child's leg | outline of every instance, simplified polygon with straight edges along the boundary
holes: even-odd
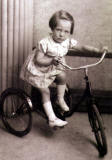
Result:
[[[43,107],[47,116],[49,120],[54,120],[56,117],[51,104],[50,97],[50,93],[49,88],[42,88],[40,89],[39,89],[41,93],[42,99]]]
[[[66,87],[66,76],[65,72],[62,72],[61,74],[57,76],[57,83],[58,81],[57,86],[57,99],[60,106],[64,111],[69,111],[69,108],[64,100],[64,96]]]
[[[42,97],[43,105],[44,110],[48,118],[49,124],[51,127],[57,126],[61,127],[67,124],[67,122],[57,118],[53,110],[52,105],[50,99],[50,93],[49,88],[43,88],[45,89],[41,88],[43,89],[39,89],[41,93]]]

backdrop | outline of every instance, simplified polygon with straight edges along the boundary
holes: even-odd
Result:
[[[96,0],[64,0],[45,0],[47,1],[41,0],[34,0],[34,41],[33,43],[35,47],[36,45],[38,40],[39,40],[45,36],[47,36],[50,31],[48,24],[49,19],[55,11],[62,9],[66,10],[72,14],[75,20],[75,31],[73,35],[73,37],[79,41],[79,43],[84,44],[88,44],[99,48],[103,46],[103,45],[108,46],[110,51],[112,51],[112,1],[110,0],[100,0],[102,1]],[[101,90],[112,90],[112,64],[111,59],[105,59],[105,61],[99,66],[91,69],[90,72],[90,78],[92,82],[93,86],[94,89]],[[82,71],[74,72],[69,72],[67,78],[68,76],[68,81],[72,88],[83,88],[84,86],[83,79],[83,75]],[[67,58],[68,64],[69,64],[73,66],[79,66],[85,64],[94,62],[99,59],[95,58],[74,57],[70,58]]]

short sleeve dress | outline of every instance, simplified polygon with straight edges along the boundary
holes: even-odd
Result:
[[[33,54],[29,55],[21,69],[20,78],[27,82],[33,86],[37,88],[46,88],[50,86],[55,79],[56,77],[56,75],[60,74],[64,69],[62,65],[58,65],[58,66],[53,65],[53,64],[46,67],[44,66],[40,66],[34,63],[35,54],[37,54],[37,52],[36,52]],[[51,57],[62,57],[62,61],[65,62],[65,57],[64,57],[67,53],[69,48],[71,48],[77,45],[77,41],[73,39],[67,39],[61,43],[57,43],[53,40],[51,35],[49,35],[49,36],[43,39],[39,42],[38,43],[37,47],[37,51],[40,50],[46,55],[50,56]]]

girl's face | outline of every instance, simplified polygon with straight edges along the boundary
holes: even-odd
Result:
[[[71,22],[63,19],[59,19],[57,22],[57,25],[53,31],[52,30],[53,34],[52,37],[54,38],[52,39],[58,43],[61,43],[62,42],[68,38],[69,38],[70,34],[71,26]]]

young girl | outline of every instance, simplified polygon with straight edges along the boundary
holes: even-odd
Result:
[[[69,38],[71,37],[69,36],[73,34],[74,26],[74,21],[73,17],[67,12],[62,10],[57,12],[50,18],[49,22],[49,26],[51,29],[52,33],[48,36],[40,41],[37,46],[36,53],[33,55],[29,56],[27,62],[26,61],[27,66],[27,68],[25,64],[22,68],[21,73],[21,78],[29,83],[33,86],[38,88],[39,89],[42,96],[43,107],[48,118],[50,128],[56,126],[61,127],[67,125],[67,121],[64,121],[56,117],[56,116],[53,110],[50,98],[50,94],[49,87],[53,82],[55,79],[57,83],[57,100],[61,108],[65,111],[69,111],[69,107],[67,105],[64,100],[64,94],[66,86],[66,74],[64,68],[59,64],[60,60],[61,62],[65,62],[65,56],[67,53],[69,48],[73,48],[77,50],[87,50],[92,51],[99,52],[99,50],[92,47],[83,47],[79,46],[77,41],[73,39]]]

